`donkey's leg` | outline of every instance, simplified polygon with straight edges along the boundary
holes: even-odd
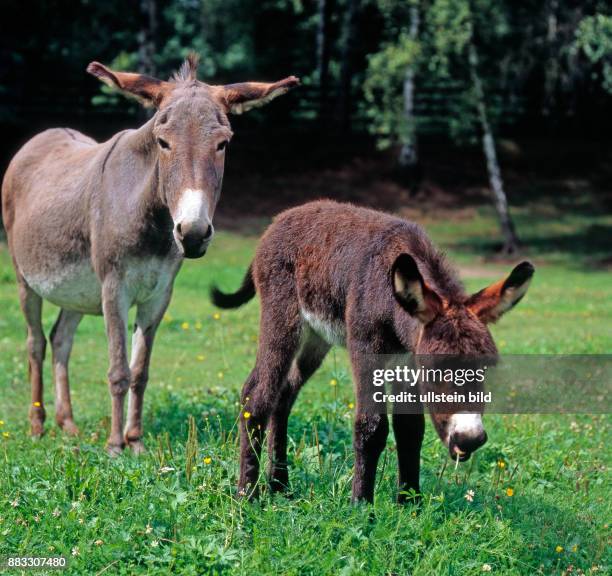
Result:
[[[42,436],[45,417],[45,411],[43,403],[43,363],[45,355],[46,343],[41,321],[42,307],[42,299],[27,284],[18,274],[20,302],[27,324],[27,342],[30,385],[31,383],[31,403],[29,411],[29,416],[31,424],[31,435],[36,438]]]
[[[282,491],[288,488],[287,441],[287,430],[289,414],[300,390],[303,385],[318,368],[321,364],[331,346],[310,329],[306,328],[303,336],[301,345],[291,365],[285,386],[269,422],[268,429],[268,446],[270,487],[272,491]]]
[[[375,363],[372,358],[373,348],[365,344],[349,342],[349,349],[355,386],[356,404],[356,414],[354,424],[354,434],[353,441],[355,454],[354,475],[352,485],[352,502],[366,501],[373,502],[377,464],[380,456],[386,444],[389,428],[387,413],[375,413],[372,408],[372,373]]]
[[[243,496],[256,497],[262,441],[267,423],[280,397],[291,362],[296,352],[299,341],[299,332],[300,320],[296,301],[292,302],[278,293],[276,301],[285,304],[282,313],[272,306],[268,306],[262,297],[262,313],[261,330],[256,365],[243,387],[241,400],[244,407],[240,417],[241,447],[238,493]]]
[[[419,494],[420,490],[419,478],[420,474],[420,455],[425,427],[425,418],[423,414],[394,414],[392,418],[394,434],[396,442],[398,463],[398,503],[404,503],[410,501],[414,501],[415,497],[410,497],[407,493],[412,490]]]
[[[129,387],[130,373],[127,357],[126,340],[126,325],[129,306],[122,291],[121,282],[115,277],[105,279],[102,286],[102,302],[108,342],[109,360],[108,380],[112,403],[111,424],[110,434],[107,443],[107,450],[111,456],[119,454],[124,447],[123,426],[123,417],[124,399]]]
[[[132,345],[130,367],[130,386],[128,402],[128,413],[124,436],[126,442],[134,453],[138,454],[144,452],[142,421],[144,394],[148,381],[149,367],[154,340],[157,329],[170,300],[171,292],[169,291],[162,299],[146,302],[138,307],[132,340]]]
[[[52,360],[55,385],[55,396],[56,422],[67,434],[78,435],[78,429],[74,422],[70,394],[68,371],[68,364],[73,342],[74,334],[82,318],[83,314],[62,309],[50,333],[50,340],[52,347]]]

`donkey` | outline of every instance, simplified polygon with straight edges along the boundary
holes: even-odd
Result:
[[[239,291],[227,295],[215,287],[212,292],[213,303],[222,308],[237,308],[259,292],[261,300],[260,336],[255,366],[242,389],[241,445],[238,493],[253,497],[257,494],[259,463],[264,431],[268,429],[269,477],[273,492],[288,487],[287,454],[287,425],[289,413],[301,387],[316,370],[333,344],[347,345],[355,383],[356,407],[353,439],[355,454],[352,500],[373,501],[377,462],[386,442],[389,426],[386,414],[372,414],[370,410],[373,387],[370,363],[373,355],[411,353],[422,355],[457,354],[496,358],[496,346],[487,326],[515,305],[525,294],[535,269],[528,261],[518,265],[507,278],[468,297],[456,274],[419,225],[380,212],[330,201],[317,201],[280,213],[265,233]],[[426,419],[420,414],[392,414],[398,457],[400,503],[419,492],[420,452]],[[431,414],[437,432],[452,457],[464,461],[487,440],[480,413]]]
[[[112,422],[107,448],[111,455],[117,454],[127,445],[136,453],[143,451],[142,408],[154,336],[170,300],[173,282],[184,258],[203,257],[215,233],[212,220],[221,189],[225,152],[232,135],[227,115],[267,103],[300,83],[294,76],[274,83],[244,83],[214,86],[197,80],[198,57],[192,53],[171,80],[164,81],[141,74],[114,71],[95,61],[89,64],[87,71],[108,85],[157,109],[153,117],[138,129],[121,131],[103,144],[69,128],[49,129],[35,136],[18,151],[8,167],[2,186],[2,206],[9,246],[17,276],[21,305],[28,327],[27,342],[31,388],[30,422],[32,436],[41,436],[45,419],[42,372],[46,343],[41,322],[42,300],[47,300],[62,308],[50,334],[55,385],[56,422],[68,434],[78,434],[73,418],[68,379],[68,363],[75,332],[83,314],[104,315],[110,363],[108,379],[112,401]],[[131,360],[128,364],[126,345],[126,324],[129,307],[137,307],[132,343]],[[124,398],[129,389],[127,424],[123,430]]]

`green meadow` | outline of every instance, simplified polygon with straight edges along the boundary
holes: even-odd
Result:
[[[81,431],[79,438],[67,438],[55,427],[49,355],[45,367],[46,435],[36,443],[28,437],[29,392],[24,322],[18,305],[17,290],[5,243],[0,249],[0,555],[66,556],[69,574],[343,574],[453,575],[610,574],[611,443],[609,415],[486,415],[489,442],[466,463],[455,466],[429,424],[422,453],[423,504],[419,509],[395,505],[396,469],[392,434],[379,465],[375,505],[351,506],[353,393],[346,354],[335,348],[299,397],[290,420],[291,497],[265,495],[252,504],[234,496],[238,464],[237,429],[239,391],[253,364],[257,345],[259,304],[256,300],[237,310],[218,312],[209,302],[208,291],[213,281],[228,291],[237,287],[255,251],[257,236],[220,231],[205,259],[186,262],[178,277],[171,305],[157,336],[145,406],[146,455],[109,458],[103,450],[109,427],[110,399],[105,378],[107,367],[106,343],[102,318],[86,317],[79,327],[71,360],[74,414]],[[601,354],[612,352],[612,272],[601,263],[609,247],[610,216],[567,212],[567,217],[542,215],[533,207],[516,210],[517,224],[537,272],[527,297],[492,329],[501,353]],[[466,220],[425,219],[425,226],[461,269],[467,286],[475,291],[504,276],[514,264],[486,258],[498,230],[490,211],[483,208]],[[46,303],[43,323],[48,334],[58,310]]]

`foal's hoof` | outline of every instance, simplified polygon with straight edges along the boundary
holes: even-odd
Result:
[[[78,436],[80,432],[78,427],[76,425],[72,420],[66,420],[59,424],[63,432],[70,436]]]
[[[288,478],[278,479],[280,478],[273,478],[269,480],[269,484],[270,492],[276,494],[281,494],[288,498],[292,498],[293,495],[289,483]]]
[[[136,440],[127,441],[127,444],[134,455],[140,455],[146,452],[146,449],[144,443],[140,439]]]
[[[108,443],[106,448],[108,455],[112,458],[119,456],[122,452],[124,447],[123,445],[109,444]]]
[[[421,493],[411,490],[409,491],[400,491],[397,496],[397,503],[400,505],[413,506],[418,509],[422,506],[422,497]]]
[[[43,422],[31,422],[31,438],[36,441],[36,440],[40,440],[44,433],[44,427]]]

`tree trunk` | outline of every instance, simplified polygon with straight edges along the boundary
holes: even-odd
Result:
[[[139,47],[138,51],[139,67],[140,72],[151,76],[155,76],[156,70],[154,59],[155,51],[155,39],[157,27],[157,11],[156,0],[140,0],[140,11],[141,27],[138,36],[138,43]]]
[[[417,165],[418,159],[416,127],[416,120],[414,114],[415,72],[415,67],[412,65],[406,69],[403,86],[403,98],[404,104],[403,108],[406,130],[399,156],[399,164],[402,169],[409,169],[413,168]],[[419,5],[415,2],[410,5],[410,22],[409,37],[414,42],[418,41],[420,21]]]
[[[359,6],[359,0],[348,0],[344,29],[344,38],[341,51],[340,68],[340,83],[337,102],[337,119],[342,130],[347,131],[349,127],[350,114],[351,77],[352,75],[352,58],[354,51],[354,47],[356,40],[356,26],[357,14]]]
[[[545,65],[544,96],[542,106],[542,112],[544,116],[550,116],[554,111],[555,105],[557,84],[559,75],[558,48],[557,42],[558,28],[557,14],[558,8],[558,0],[548,0],[546,7],[546,14],[547,30],[546,39],[548,56]]]
[[[476,105],[482,132],[482,141],[483,149],[486,159],[490,185],[494,206],[497,214],[504,240],[502,252],[506,254],[516,253],[520,245],[509,211],[507,198],[505,193],[492,130],[488,118],[482,82],[478,72],[478,55],[472,38],[469,45],[469,61],[471,77],[476,98]]]
[[[330,5],[329,0],[318,0],[318,21],[316,43],[317,41],[317,64],[319,84],[319,118],[324,119],[327,113],[328,95],[329,67],[330,52],[329,37]]]

